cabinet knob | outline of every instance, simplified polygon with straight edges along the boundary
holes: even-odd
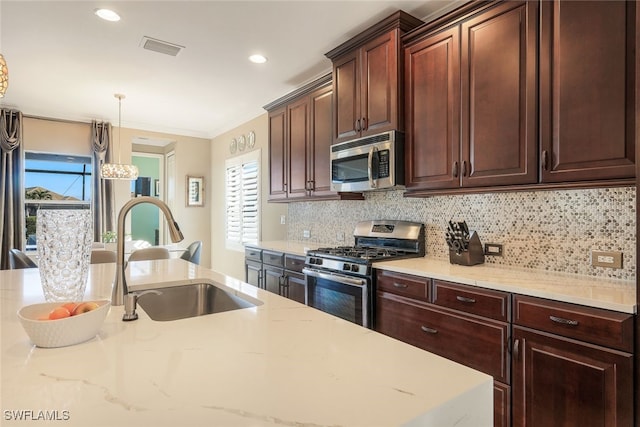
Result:
[[[513,348],[512,352],[514,357],[519,357],[519,339],[517,339],[514,341]]]

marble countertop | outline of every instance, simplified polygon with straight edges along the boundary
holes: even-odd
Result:
[[[245,426],[298,425],[321,426],[471,426],[492,425],[493,405],[493,382],[489,376],[335,317],[179,259],[131,262],[128,272],[130,288],[134,290],[207,280],[244,298],[262,302],[257,307],[169,322],[153,322],[139,306],[139,321],[122,322],[123,307],[112,307],[98,335],[87,342],[64,348],[44,349],[33,346],[17,320],[16,312],[21,306],[44,301],[37,269],[0,271],[1,389],[2,426],[42,424],[43,416],[58,420],[61,425],[82,426]],[[114,264],[91,265],[86,299],[109,298]]]
[[[425,258],[411,258],[402,260],[387,261],[372,264],[375,268],[437,279],[509,292],[606,309],[632,314],[636,313],[636,282],[596,278],[585,276],[529,270],[497,267],[485,264],[472,266],[464,266],[452,264],[447,261]]]
[[[636,282],[535,270],[511,268],[486,264],[471,266],[452,265],[449,261],[425,257],[373,263],[374,268],[421,276],[430,278],[516,293],[617,311],[632,314],[637,313],[636,292]],[[329,244],[319,244],[290,241],[269,241],[250,246],[300,255],[304,255],[309,250],[324,246],[336,246]]]

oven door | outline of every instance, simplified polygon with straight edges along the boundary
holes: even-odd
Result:
[[[370,280],[366,278],[361,278],[338,274],[306,267],[302,270],[306,277],[307,285],[307,301],[308,305],[333,315],[368,328],[371,328],[371,305]]]

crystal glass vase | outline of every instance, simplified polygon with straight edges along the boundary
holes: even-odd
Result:
[[[47,301],[82,301],[85,291],[87,280],[93,234],[92,218],[90,210],[41,210],[37,211],[37,225],[36,232],[37,242],[38,264],[43,291]]]

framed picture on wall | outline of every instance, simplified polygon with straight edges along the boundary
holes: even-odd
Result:
[[[186,185],[186,207],[204,207],[204,177],[187,176]]]

